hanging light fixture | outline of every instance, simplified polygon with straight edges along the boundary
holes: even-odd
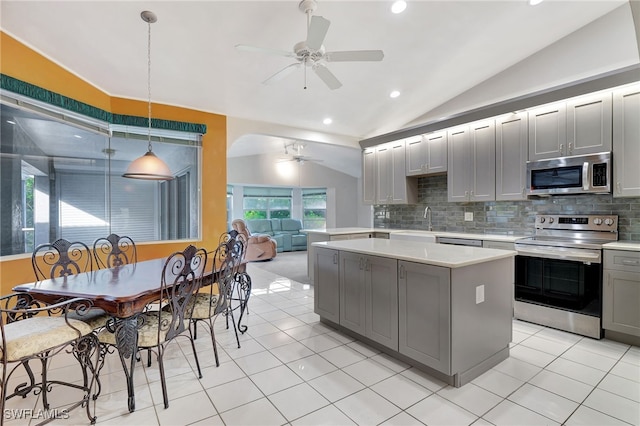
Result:
[[[167,164],[159,158],[152,152],[151,137],[151,24],[157,22],[157,17],[153,12],[147,11],[142,11],[141,16],[142,20],[148,24],[148,56],[147,54],[148,73],[148,151],[142,156],[132,162],[122,176],[126,178],[153,180],[170,180],[174,178]]]

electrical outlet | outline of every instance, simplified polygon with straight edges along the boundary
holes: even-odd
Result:
[[[484,302],[485,298],[485,290],[484,285],[479,285],[481,286],[476,286],[476,304],[478,304]]]
[[[473,212],[465,212],[464,216],[464,220],[467,221],[473,221]]]

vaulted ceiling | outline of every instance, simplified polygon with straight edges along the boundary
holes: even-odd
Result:
[[[548,0],[534,7],[525,0],[489,1],[408,1],[407,10],[397,15],[390,12],[391,1],[344,1],[318,0],[314,14],[328,18],[330,26],[323,43],[327,51],[379,49],[385,53],[381,62],[327,62],[327,66],[343,86],[331,91],[309,67],[301,67],[274,84],[264,86],[263,81],[297,60],[293,58],[260,52],[240,51],[234,46],[244,44],[291,52],[295,44],[306,39],[307,18],[299,9],[299,0],[275,1],[29,1],[3,0],[0,6],[1,29],[112,96],[147,99],[147,25],[140,19],[140,11],[151,10],[157,14],[158,22],[152,25],[152,101],[223,114],[233,119],[250,120],[344,137],[352,141],[387,133],[421,121],[456,99],[601,17],[629,3],[623,0],[568,1]],[[289,137],[247,135],[231,145],[230,155],[244,155],[282,149]],[[350,148],[336,147],[333,156],[353,155],[357,143]],[[388,97],[392,89],[401,92],[397,99]],[[322,124],[325,117],[333,118],[330,125]],[[312,142],[306,152],[314,157]],[[330,154],[326,165],[331,167]]]

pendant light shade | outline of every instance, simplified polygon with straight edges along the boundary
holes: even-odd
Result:
[[[122,176],[126,178],[149,180],[171,180],[174,178],[167,164],[159,158],[152,152],[151,139],[151,23],[155,23],[157,19],[156,15],[152,12],[148,11],[142,11],[141,16],[142,20],[148,24],[148,80],[147,84],[148,90],[148,151],[142,156],[132,162]]]
[[[133,161],[128,167],[126,171],[123,175],[123,177],[136,179],[157,180],[170,180],[174,178],[168,166],[150,150],[142,156]]]

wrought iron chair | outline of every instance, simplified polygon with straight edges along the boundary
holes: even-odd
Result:
[[[108,236],[96,239],[93,245],[93,254],[98,268],[101,269],[117,267],[137,262],[137,250],[134,242],[129,236],[121,236],[113,233]]]
[[[87,245],[81,242],[71,242],[64,239],[59,239],[52,243],[41,244],[35,248],[32,254],[32,265],[37,280],[51,279],[58,277],[66,277],[84,272],[90,272],[93,268],[91,251]]]
[[[81,273],[93,271],[92,252],[86,244],[82,242],[71,242],[64,239],[59,239],[54,242],[42,244],[36,247],[32,254],[32,266],[37,280],[51,279],[60,277],[66,279],[71,276]],[[109,316],[102,309],[94,308],[84,316],[77,318],[85,322],[94,329],[98,329],[104,326]]]
[[[232,285],[229,289],[228,304],[226,313],[227,329],[230,316],[233,324],[238,348],[240,348],[240,343],[238,331],[243,334],[247,331],[248,327],[242,324],[243,315],[248,314],[248,303],[251,292],[251,279],[246,270],[241,270],[240,265],[245,259],[246,252],[248,247],[246,237],[237,231],[233,230],[226,234],[221,235],[221,241],[226,239],[231,240],[235,239],[238,247],[235,253],[237,263],[234,268],[233,279]],[[234,313],[238,309],[240,312],[237,323]]]
[[[51,305],[47,305],[32,298],[28,295],[18,293],[0,297],[0,333],[1,337],[0,360],[2,364],[1,399],[1,409],[0,425],[4,422],[9,411],[5,410],[7,400],[17,396],[25,398],[31,393],[41,396],[43,408],[47,411],[50,407],[50,395],[53,385],[62,385],[82,390],[83,398],[64,410],[68,411],[83,406],[91,423],[95,423],[96,418],[91,412],[90,399],[96,378],[96,370],[99,352],[97,338],[92,329],[85,322],[69,317],[72,312],[80,318],[90,310],[91,302],[85,299],[73,299]],[[84,379],[83,385],[58,380],[52,380],[48,377],[47,364],[55,355],[69,352],[69,348],[74,357],[79,361]],[[20,365],[28,365],[28,360],[39,360],[42,365],[41,381],[37,382],[31,370],[27,369],[31,383],[20,383],[13,390],[9,389],[9,381]]]
[[[218,270],[215,278],[216,286],[213,282],[204,291],[197,294],[188,306],[188,314],[192,322],[194,339],[197,335],[197,324],[201,323],[207,326],[211,336],[216,366],[220,366],[214,328],[215,321],[220,314],[227,314],[230,310],[230,299],[234,283],[234,277],[241,260],[243,243],[238,239],[233,237],[228,234],[224,234],[213,256],[214,267]]]
[[[190,326],[190,319],[188,307],[195,293],[200,289],[207,262],[207,251],[190,245],[183,251],[175,253],[168,257],[163,268],[161,279],[161,293],[154,305],[160,305],[162,309],[143,312],[137,318],[137,343],[134,348],[124,348],[131,353],[146,349],[152,351],[156,354],[159,366],[163,395],[164,407],[168,408],[169,404],[167,392],[163,358],[166,346],[179,336],[190,339],[198,372],[198,377],[203,378]],[[116,346],[116,335],[120,322],[113,318],[107,324],[106,328],[100,331],[98,338],[101,343],[112,347]],[[125,368],[129,387],[133,385],[132,378]],[[133,363],[135,357],[130,357]]]

